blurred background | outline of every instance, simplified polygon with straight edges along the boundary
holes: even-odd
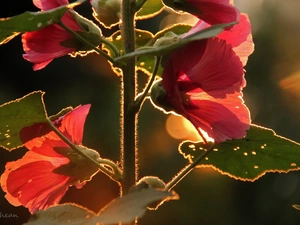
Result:
[[[32,64],[22,58],[23,51],[20,36],[0,47],[0,104],[19,98],[33,91],[42,90],[46,92],[44,99],[49,115],[53,115],[65,107],[91,103],[92,107],[86,122],[83,144],[99,151],[102,157],[119,161],[119,120],[120,78],[111,72],[109,65],[101,56],[90,54],[85,57],[72,58],[68,56],[56,59],[44,69],[36,72],[32,71]],[[251,1],[236,0],[235,4],[243,12],[248,13],[253,27],[253,37],[256,51],[250,56],[246,69],[247,86],[244,90],[244,99],[251,112],[253,123],[274,129],[276,133],[296,141],[300,142],[300,103],[300,23],[299,16],[300,0],[255,0]],[[300,225],[300,212],[292,208],[292,204],[300,204],[300,172],[291,172],[287,174],[271,173],[267,174],[255,182],[245,182],[234,180],[211,169],[196,169],[177,185],[175,190],[180,196],[180,200],[168,202],[155,211],[150,211],[140,220],[139,225],[161,224],[170,225],[253,225]],[[187,123],[179,117],[165,115],[154,108],[148,100],[139,117],[139,151],[140,177],[150,175],[159,177],[167,183],[188,162],[177,152],[177,146],[182,140],[195,138],[194,133],[187,128]],[[71,187],[61,202],[75,202],[96,211],[118,196],[119,186],[103,174],[99,173],[80,190]],[[179,22],[191,22],[190,17],[175,14],[167,10],[157,16],[146,21],[138,21],[137,27],[155,32],[168,24]],[[15,214],[18,218],[0,218],[0,225],[18,225],[27,221],[30,215],[25,207],[12,207],[6,200],[1,189],[0,194],[0,214]],[[0,5],[0,18],[16,15],[27,11],[37,11],[31,0],[8,1]],[[0,154],[0,174],[4,171],[5,162],[21,158],[27,149],[19,149],[9,153],[3,149]],[[78,7],[79,12],[92,20],[89,4]],[[144,86],[147,76],[140,73],[140,90]],[[103,34],[109,36],[114,30],[103,30]]]

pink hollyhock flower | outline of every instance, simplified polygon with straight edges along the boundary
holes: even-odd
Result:
[[[1,176],[1,187],[6,194],[5,197],[12,205],[17,206],[23,205],[32,213],[58,203],[67,191],[69,186],[73,185],[77,188],[81,188],[98,170],[96,166],[91,164],[73,150],[52,131],[48,131],[44,136],[34,138],[27,141],[28,136],[28,132],[42,133],[47,130],[45,124],[38,124],[31,127],[27,127],[20,133],[21,140],[25,140],[25,147],[30,150],[20,159],[6,164],[5,171]],[[91,105],[84,105],[77,108],[65,115],[53,121],[53,123],[68,139],[78,146],[88,155],[97,161],[99,154],[95,151],[81,146],[83,133],[83,127]]]
[[[233,27],[232,31],[225,31],[217,37],[192,42],[183,47],[172,52],[167,62],[162,75],[162,80],[155,84],[151,98],[154,103],[163,108],[165,112],[171,111],[183,116],[191,122],[197,130],[202,138],[206,142],[203,131],[217,143],[230,139],[234,139],[243,138],[250,126],[250,114],[242,99],[242,88],[246,85],[243,66],[246,62],[246,58],[253,52],[253,42],[250,46],[251,28],[246,16],[242,16],[241,23]],[[196,26],[204,26],[199,22],[186,36],[200,29]]]
[[[25,52],[23,56],[25,59],[33,63],[34,63],[33,70],[38,70],[42,69],[50,63],[53,59],[64,56],[70,53],[73,53],[80,50],[84,47],[83,44],[76,39],[69,33],[65,30],[56,24],[53,24],[36,31],[31,32],[27,32],[22,35],[23,48]],[[86,32],[78,22],[88,23],[89,28],[88,28],[90,32],[99,37],[101,36],[101,32],[97,26],[90,21],[88,22],[73,11],[71,12],[69,11],[63,16],[61,20],[64,25],[68,27],[72,30],[76,32]],[[63,5],[69,4],[68,0],[33,0],[34,5],[44,11],[56,8]],[[98,40],[94,41],[99,44],[101,42]],[[87,27],[87,24],[84,25]]]
[[[182,0],[178,1],[170,0],[162,0],[168,6],[179,10],[188,12],[196,16],[200,19],[212,25],[224,23],[227,23],[239,21],[240,13],[236,7],[231,4],[232,0]]]

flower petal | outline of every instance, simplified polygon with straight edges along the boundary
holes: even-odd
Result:
[[[191,91],[196,88],[200,88],[204,91],[223,89],[238,83],[242,83],[244,74],[243,67],[241,62],[232,49],[230,45],[226,44],[226,41],[216,38],[206,40],[196,41],[189,44],[172,54],[170,59],[163,74],[163,85],[167,92],[172,88],[169,82],[172,78],[172,75],[167,74],[171,70],[167,67],[175,67],[173,73],[177,74],[178,78],[177,78],[179,89],[182,91]]]
[[[46,132],[43,126],[49,126],[46,124],[36,124],[28,128],[22,130],[20,137],[26,148],[41,155],[51,157],[64,157],[56,152],[53,148],[62,147],[69,147],[65,142],[52,131],[49,132],[42,136],[37,136]],[[52,122],[60,131],[65,136],[72,142],[79,145],[82,143],[82,140],[84,128],[84,124],[91,105],[87,104],[76,108],[72,111],[61,117]],[[30,139],[30,137],[35,137],[37,138]],[[33,134],[28,134],[30,132]],[[42,127],[40,128],[36,126]],[[36,128],[36,130],[33,129]]]
[[[64,116],[61,122],[61,127],[58,128],[63,132],[64,136],[65,135],[75,144],[82,144],[83,133],[84,131],[84,126],[86,119],[87,115],[89,112],[91,106],[90,104],[86,104],[78,107],[73,110],[73,111],[69,113]]]
[[[68,0],[33,0],[34,5],[40,9],[44,11],[59,7],[60,6],[65,5],[69,3]]]
[[[68,33],[55,25],[50,25],[40,30],[31,32],[27,32],[22,35],[22,39],[23,47],[25,54],[23,54],[23,58],[35,64],[34,66],[34,70],[38,70],[44,68],[48,64],[55,58],[61,57],[73,52],[77,50],[74,48],[68,48],[60,44],[60,43],[73,37]]]
[[[42,69],[50,63],[53,59],[64,56],[70,53],[74,52],[80,47],[73,47],[77,45],[77,44],[73,44],[72,47],[67,47],[61,44],[71,39],[74,43],[74,37],[66,31],[59,26],[55,24],[53,24],[39,30],[31,32],[27,32],[22,35],[23,48],[25,52],[23,58],[35,64],[33,67],[34,70],[38,70]],[[49,10],[58,7],[62,5],[68,4],[68,0],[34,0],[34,4],[39,8],[43,10]],[[72,16],[70,12],[67,12],[61,19],[63,24],[69,28],[74,31],[79,31],[83,29],[80,26]],[[76,43],[78,42],[75,40]]]
[[[191,97],[190,105],[186,105],[186,113],[184,116],[194,125],[196,129],[200,132],[199,127],[203,130],[218,143],[222,142],[226,140],[243,138],[246,134],[246,132],[250,127],[250,114],[241,97],[241,93],[237,92],[230,94],[226,94],[226,98],[223,97],[221,98],[212,97],[220,94],[219,91],[212,91],[216,93],[207,92],[209,93],[201,92],[197,94],[190,93]],[[225,93],[229,93],[233,90],[224,90],[224,93],[221,93],[221,97]]]
[[[239,23],[235,25],[229,30],[225,30],[218,35],[217,37],[221,39],[226,41],[227,43],[232,45],[233,49],[235,52],[240,58],[244,66],[246,65],[249,55],[253,54],[254,48],[254,44],[252,38],[252,33],[251,35],[252,30],[250,22],[247,14],[242,14]],[[194,27],[190,29],[190,31],[182,36],[182,38],[184,38],[195,33],[205,29],[206,28],[210,27],[211,26],[207,23],[201,20],[199,20],[195,25]]]
[[[236,25],[230,30],[226,30],[224,31],[220,34],[217,36],[221,39],[226,40],[226,42],[232,45],[233,49],[240,58],[244,66],[246,65],[249,55],[253,54],[254,48],[254,44],[252,38],[252,30],[250,21],[247,14],[242,14],[239,23]]]
[[[237,8],[230,4],[229,0],[186,0],[187,2],[199,10],[202,13],[195,15],[199,18],[212,25],[224,23],[234,22],[239,20],[240,14],[239,10]]]
[[[7,163],[5,171],[1,177],[1,186],[4,192],[6,192],[6,198],[11,204],[16,206],[23,205],[29,209],[31,213],[37,210],[56,203],[61,199],[68,187],[67,182],[69,182],[69,177],[52,173],[52,170],[58,166],[68,162],[68,158],[52,158],[44,157],[33,152],[27,152],[23,158],[16,161]]]

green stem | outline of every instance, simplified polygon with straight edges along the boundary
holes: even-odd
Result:
[[[169,191],[175,187],[184,177],[190,173],[197,164],[213,150],[214,144],[212,144],[206,151],[197,158],[190,164],[181,170],[166,186],[165,189]]]
[[[103,39],[102,37],[101,42],[107,46],[113,53],[115,57],[119,57],[120,55],[118,48],[111,42],[104,38]],[[116,62],[115,59],[114,62]]]
[[[110,160],[109,164],[107,161],[109,160],[102,159],[101,163],[97,161],[84,153],[74,144],[59,131],[52,123],[50,119],[47,119],[47,122],[51,129],[67,144],[77,153],[95,165],[104,173],[111,177],[115,180],[118,181],[120,180],[122,175],[120,170],[118,168],[117,169],[115,163],[113,166],[113,164]],[[114,171],[114,173],[113,173],[109,170],[100,164],[106,164],[111,167]]]
[[[151,77],[146,87],[143,92],[139,95],[137,97],[134,103],[133,108],[134,111],[139,112],[144,101],[147,96],[152,85],[155,80],[157,72],[158,71],[161,59],[160,55],[159,57],[156,57],[156,60],[154,69]]]
[[[123,72],[122,76],[121,93],[121,103],[122,101],[121,112],[121,159],[123,172],[122,187],[122,194],[127,194],[132,186],[135,185],[137,178],[138,174],[137,159],[136,136],[137,124],[137,117],[136,113],[132,110],[132,106],[135,99],[137,87],[137,80],[135,68],[136,62],[135,57],[127,60],[125,64],[121,67]],[[122,0],[121,12],[122,16],[121,32],[122,38],[124,55],[125,54],[135,51],[135,20],[134,22],[135,13],[133,8],[134,4],[134,0]]]
[[[111,57],[104,52],[99,49],[94,45],[84,38],[75,32],[65,25],[61,22],[61,21],[57,23],[57,24],[71,34],[76,38],[87,46],[89,47],[99,54],[103,56],[113,64],[116,64],[116,61]],[[102,41],[103,43],[103,38]]]

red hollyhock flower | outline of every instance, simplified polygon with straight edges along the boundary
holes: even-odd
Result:
[[[160,106],[166,111],[172,111],[183,116],[189,120],[198,131],[203,140],[207,142],[203,134],[203,130],[217,143],[234,138],[234,139],[243,138],[250,126],[250,117],[249,112],[243,101],[241,92],[246,83],[244,77],[244,71],[243,66],[246,62],[246,58],[253,52],[253,45],[251,37],[251,27],[247,17],[243,16],[239,24],[234,27],[231,31],[225,31],[217,37],[193,42],[173,52],[167,62],[162,76],[162,80],[154,86],[154,91],[160,90],[160,94],[156,93],[152,93],[152,101]],[[200,21],[186,36],[200,29],[198,26],[204,27]],[[251,46],[248,42],[252,42]]]
[[[77,40],[69,33],[58,25],[53,24],[39,30],[31,32],[27,32],[22,35],[23,48],[25,52],[23,56],[25,59],[33,63],[34,63],[33,70],[38,70],[42,69],[50,63],[53,59],[67,55],[67,54],[75,52],[81,48],[82,44]],[[63,5],[69,4],[68,0],[33,0],[34,5],[44,11],[56,8]],[[71,13],[67,12],[61,19],[63,24],[69,28],[74,31],[84,31],[84,30],[73,17]],[[97,35],[101,35],[100,29],[96,33]]]
[[[240,15],[240,13],[238,9],[230,3],[230,0],[187,0],[185,1],[195,8],[192,10],[194,11],[190,12],[190,13],[196,16],[200,19],[212,25],[224,23],[239,21]]]
[[[1,187],[6,194],[5,197],[12,205],[17,206],[23,205],[28,208],[31,214],[38,210],[45,209],[58,203],[67,191],[69,186],[73,185],[79,189],[99,170],[95,166],[90,164],[81,156],[75,152],[52,131],[45,135],[28,141],[24,144],[30,151],[25,154],[22,158],[16,161],[7,163],[4,172],[1,177]],[[77,108],[65,115],[53,121],[53,123],[67,138],[75,144],[81,147],[84,152],[96,160],[100,157],[96,151],[81,146],[85,120],[91,105],[84,105]],[[26,128],[23,133],[26,133],[30,131],[39,132],[45,128],[45,124],[41,124],[32,127]],[[21,139],[25,141],[26,137],[21,133]],[[35,130],[39,126],[41,130]]]

